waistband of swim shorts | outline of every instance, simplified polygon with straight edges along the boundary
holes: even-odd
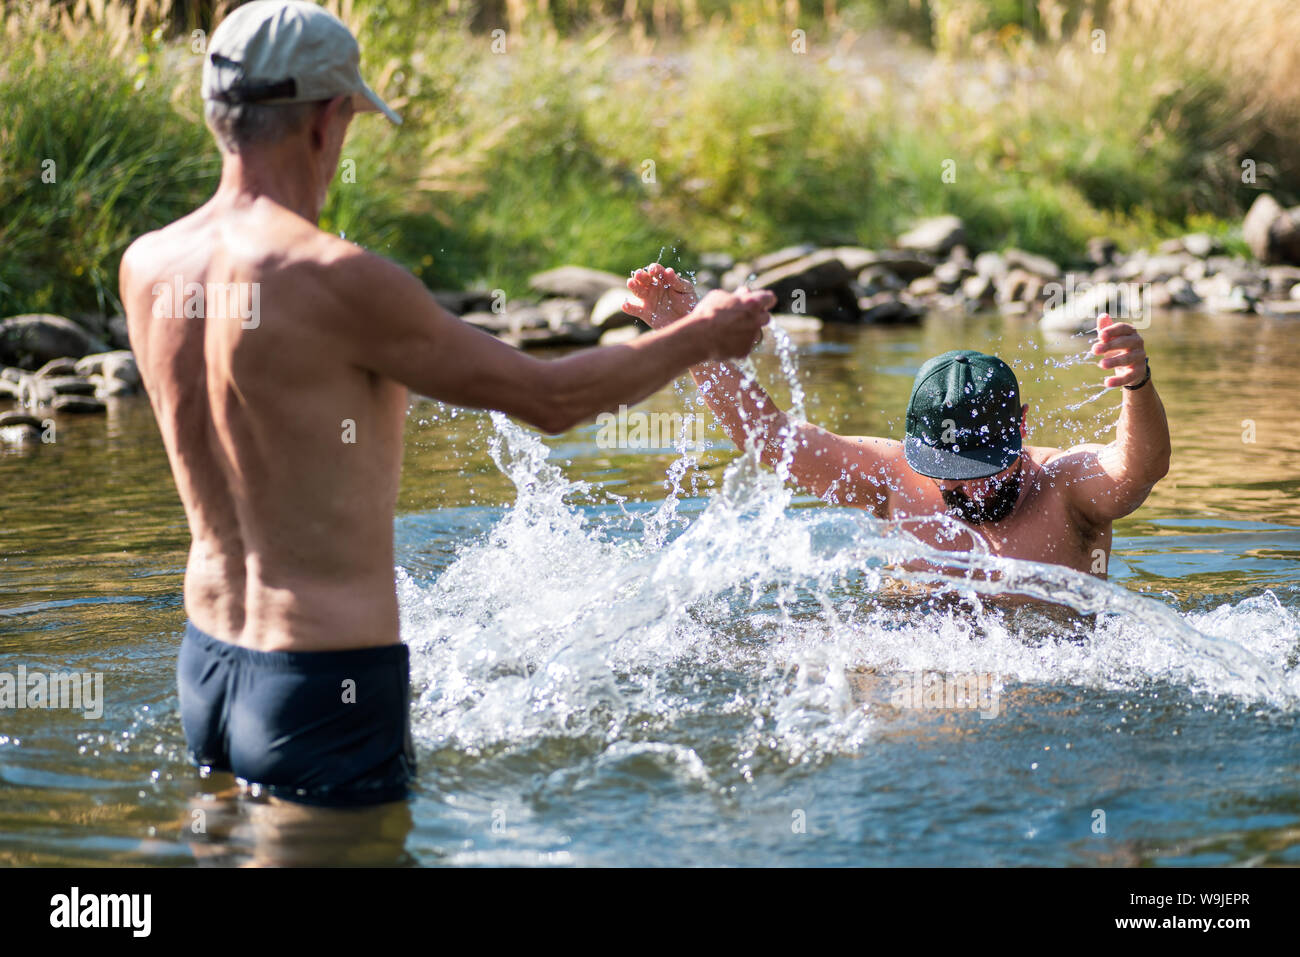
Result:
[[[183,640],[207,651],[233,658],[254,668],[289,671],[300,673],[323,673],[334,672],[341,668],[351,668],[390,664],[409,665],[409,647],[403,643],[352,649],[321,651],[263,651],[251,649],[215,638],[197,627],[187,618]]]

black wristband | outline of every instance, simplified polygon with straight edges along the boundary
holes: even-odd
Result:
[[[1124,386],[1125,389],[1132,391],[1140,389],[1150,381],[1151,377],[1151,372],[1149,358],[1146,361],[1146,374],[1142,381],[1135,385]]]

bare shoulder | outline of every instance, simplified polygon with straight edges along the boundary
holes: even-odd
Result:
[[[423,284],[405,269],[394,262],[342,238],[316,229],[312,242],[300,248],[307,265],[318,272],[320,281],[344,302],[354,308],[363,308],[368,312],[379,312],[376,307],[396,297],[409,296],[424,289]]]
[[[1066,481],[1077,480],[1095,472],[1097,468],[1097,455],[1106,447],[1101,443],[1083,443],[1066,449],[1047,447],[1026,447],[1045,475]]]
[[[129,296],[131,283],[151,277],[154,272],[159,252],[165,245],[169,226],[143,234],[132,241],[123,254],[119,266],[119,276],[121,291],[124,296]]]
[[[902,442],[894,439],[871,436],[841,436],[846,441],[861,446],[875,454],[882,457],[899,458],[903,455],[904,446]]]

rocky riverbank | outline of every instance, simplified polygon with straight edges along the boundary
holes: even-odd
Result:
[[[1075,263],[1062,263],[1019,249],[972,251],[963,222],[955,216],[935,216],[897,238],[894,248],[875,250],[852,246],[793,246],[742,262],[720,252],[701,256],[693,278],[700,289],[768,288],[777,296],[777,321],[788,330],[806,332],[828,323],[881,325],[919,322],[928,311],[994,311],[1039,322],[1046,330],[1074,331],[1091,328],[1099,312],[1144,323],[1156,312],[1184,309],[1300,318],[1300,207],[1287,210],[1263,194],[1246,215],[1241,233],[1254,258],[1227,256],[1211,236],[1195,233],[1161,244],[1156,250],[1121,254],[1114,242],[1101,237],[1090,240]],[[103,413],[114,399],[138,393],[141,383],[122,317],[25,315],[0,320],[0,444],[32,443],[48,433],[49,415]],[[625,341],[645,331],[643,325],[620,309],[626,294],[625,277],[579,266],[566,266],[531,276],[529,298],[509,299],[499,289],[434,293],[443,306],[468,322],[520,348],[568,346]]]
[[[1255,201],[1241,229],[1254,258],[1225,255],[1215,238],[1193,233],[1161,244],[1156,250],[1124,254],[1104,236],[1091,239],[1076,261],[1064,264],[1020,249],[974,252],[967,244],[965,225],[955,215],[929,218],[898,238],[893,249],[875,250],[852,246],[792,246],[741,262],[722,252],[702,255],[693,278],[699,289],[751,287],[773,290],[782,323],[803,329],[820,323],[875,324],[918,323],[928,311],[993,311],[1038,321],[1047,329],[1069,331],[1090,328],[1100,312],[1143,323],[1162,310],[1196,309],[1217,313],[1255,313],[1281,317],[1300,316],[1300,207],[1286,211],[1266,194]],[[531,277],[535,298],[508,300],[499,292],[479,291],[436,294],[445,307],[479,327],[523,348],[621,341],[644,327],[621,312],[626,279],[613,274],[570,265]]]

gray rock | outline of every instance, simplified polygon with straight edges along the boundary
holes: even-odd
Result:
[[[1210,235],[1203,233],[1193,233],[1182,237],[1181,243],[1184,250],[1195,257],[1203,259],[1217,251],[1219,245]]]
[[[105,413],[107,406],[100,400],[89,396],[75,395],[57,395],[50,404],[54,410],[59,412],[81,414]]]
[[[1284,298],[1293,293],[1300,281],[1300,267],[1286,266],[1275,266],[1266,270],[1267,290],[1272,297]]]
[[[40,430],[44,425],[39,418],[26,413],[15,411],[0,412],[0,427],[27,426]]]
[[[1174,277],[1162,285],[1169,298],[1167,306],[1176,307],[1194,307],[1200,305],[1201,297],[1197,294],[1190,281],[1182,277]]]
[[[888,268],[903,281],[907,282],[933,272],[939,260],[927,254],[898,250],[884,250],[874,252],[871,259],[864,263],[863,269],[876,265],[882,265]]]
[[[142,382],[134,355],[128,350],[117,350],[108,352],[94,354],[83,357],[75,364],[75,373],[82,376],[100,375],[119,379],[130,386],[139,387]]]
[[[1008,268],[1006,261],[999,253],[989,251],[979,254],[974,261],[974,269],[979,276],[998,280],[1007,274]]]
[[[39,378],[46,378],[60,376],[76,375],[77,359],[70,357],[63,357],[52,359],[40,367],[35,374]]]
[[[135,393],[136,389],[126,382],[116,378],[99,375],[90,376],[90,380],[94,385],[94,396],[101,399],[108,398],[113,398],[131,395]]]
[[[1300,265],[1300,212],[1284,210],[1271,195],[1266,193],[1259,196],[1252,205],[1242,224],[1242,237],[1257,259],[1266,264],[1285,264]]]
[[[1121,321],[1130,321],[1146,316],[1151,304],[1143,299],[1141,287],[1131,283],[1100,283],[1086,286],[1064,303],[1050,302],[1039,322],[1042,328],[1049,330],[1086,330],[1095,328],[1098,315],[1104,312]]]
[[[1300,317],[1300,300],[1279,300],[1281,301],[1261,302],[1256,304],[1256,311],[1261,314],[1282,318]]]
[[[509,300],[502,312],[471,312],[461,317],[463,321],[496,335],[515,334],[525,331],[550,328],[552,314],[540,308],[539,304],[526,300]],[[561,300],[562,303],[581,302],[581,300]]]
[[[1192,287],[1196,294],[1207,301],[1214,300],[1224,300],[1243,297],[1251,298],[1247,286],[1238,280],[1243,277],[1232,272],[1224,271],[1206,279],[1194,281]]]
[[[988,303],[993,301],[996,295],[996,282],[991,276],[977,274],[964,279],[961,288],[963,296],[968,300],[978,303]]]
[[[0,364],[15,366],[27,370],[35,370],[50,360],[67,356],[80,357],[90,352],[107,350],[107,345],[67,318],[53,315],[33,314],[11,317],[0,321]]]
[[[615,288],[606,291],[592,308],[589,317],[590,325],[607,329],[637,324],[639,320],[623,311],[622,307],[629,294],[627,288]]]
[[[776,310],[783,312],[798,312],[801,304],[795,301],[799,292],[803,292],[804,312],[812,315],[813,311],[807,300],[841,291],[846,291],[852,275],[839,258],[830,250],[822,250],[760,274],[750,286],[755,289],[767,289],[773,292],[777,299]]]
[[[964,226],[960,218],[952,215],[944,215],[923,220],[910,230],[897,238],[896,245],[900,248],[937,256],[945,256],[953,247],[966,241]]]
[[[809,256],[817,252],[817,247],[811,244],[800,244],[787,247],[759,256],[749,264],[752,271],[756,273],[761,273],[769,271]]]
[[[1104,266],[1113,263],[1119,250],[1115,240],[1105,237],[1092,237],[1087,242],[1086,247],[1088,260],[1097,266]]]
[[[908,287],[909,295],[919,298],[923,298],[936,295],[942,291],[940,281],[936,275],[932,275],[920,277],[911,282]]]
[[[1013,248],[1004,250],[1003,257],[1010,270],[1022,270],[1044,279],[1059,279],[1062,275],[1060,267],[1049,258],[1018,249]]]
[[[872,265],[862,270],[859,274],[857,279],[860,289],[859,295],[870,296],[885,292],[895,292],[907,287],[905,282],[888,267],[883,265]]]
[[[754,273],[752,265],[747,262],[739,262],[720,277],[720,288],[729,291],[734,291],[747,282]]]
[[[707,292],[721,287],[721,276],[713,270],[701,268],[696,271],[692,280],[693,283],[701,295]]]
[[[831,252],[840,260],[851,273],[859,273],[879,261],[877,252],[861,247],[843,246],[829,248]]]
[[[502,339],[518,348],[536,348],[594,344],[601,338],[602,329],[585,324],[553,328],[548,327],[525,330],[515,333],[508,332],[501,335]]]
[[[1242,286],[1234,286],[1228,295],[1212,295],[1204,297],[1203,307],[1206,312],[1215,313],[1250,313],[1255,311],[1255,302]]]
[[[44,377],[40,380],[51,389],[57,395],[93,395],[95,391],[95,384],[88,379],[80,376],[54,376]]]
[[[112,349],[121,350],[129,350],[131,346],[129,336],[127,320],[124,316],[116,316],[108,319],[106,326],[108,343]]]
[[[886,325],[916,324],[924,317],[925,310],[918,305],[895,298],[883,297],[874,297],[877,301],[865,300],[859,303],[861,310],[861,321],[866,324]]]
[[[602,271],[579,266],[570,265],[536,274],[529,278],[529,287],[545,295],[585,300],[589,309],[607,289],[616,287],[625,288],[626,278]]]
[[[432,293],[435,299],[445,309],[455,315],[462,316],[469,312],[490,311],[494,298],[492,292],[487,290],[477,290],[455,291],[440,290]]]
[[[40,438],[40,428],[25,423],[11,425],[0,425],[0,443],[9,446],[31,446]]]
[[[1143,262],[1138,277],[1143,282],[1163,282],[1175,276],[1181,276],[1186,268],[1197,260],[1186,252],[1171,253],[1149,257]]]
[[[560,297],[541,300],[536,306],[545,321],[547,327],[553,331],[572,326],[588,326],[592,307],[584,299],[575,297]],[[621,291],[626,292],[625,285]]]
[[[496,335],[511,329],[511,323],[507,314],[484,311],[468,313],[460,317],[463,321],[484,331]],[[541,320],[539,314],[539,323],[545,323]]]
[[[49,404],[56,395],[49,379],[42,379],[32,375],[27,375],[19,383],[19,401],[24,407],[33,408]]]
[[[1011,269],[997,284],[997,292],[996,299],[999,304],[1006,305],[1018,302],[1035,302],[1042,296],[1044,283],[1043,277],[1018,267]]]
[[[932,278],[936,281],[939,291],[945,294],[950,294],[960,288],[962,281],[971,273],[971,269],[959,261],[950,261],[939,264],[936,268]]]
[[[614,327],[605,328],[601,333],[598,341],[601,346],[624,344],[637,338],[642,332],[641,327],[634,325]]]
[[[811,316],[774,313],[768,327],[764,327],[765,331],[771,326],[776,326],[788,335],[793,336],[805,336],[816,335],[823,327],[823,322],[819,319]]]

